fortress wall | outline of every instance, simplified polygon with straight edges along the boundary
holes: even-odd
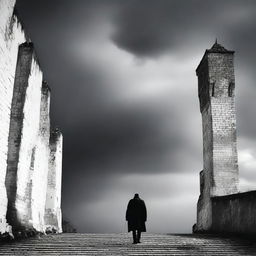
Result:
[[[224,196],[214,197],[212,198],[213,216],[213,220],[212,231],[216,232],[227,233],[234,233],[247,234],[247,235],[256,233],[256,218],[255,214],[256,210],[256,191],[249,191],[251,192],[240,193]]]
[[[17,60],[18,52],[18,45],[26,41],[24,33],[22,27],[17,18],[13,13],[15,2],[14,0],[0,0],[0,72],[0,144],[0,193],[1,197],[0,204],[0,233],[4,233],[10,231],[10,226],[6,222],[7,201],[7,197],[5,185],[5,181],[7,164],[8,142],[9,129],[10,121],[10,114],[13,91],[16,64]]]
[[[50,130],[50,120],[49,116],[50,104],[50,90],[46,82],[43,82],[41,89],[40,119],[39,130],[36,144],[35,148],[33,168],[32,179],[32,193],[31,197],[32,211],[32,220],[33,226],[36,230],[41,232],[45,232],[45,225],[44,220],[45,210],[47,183],[47,178],[49,166],[48,162],[50,154],[49,146]]]
[[[10,126],[8,145],[8,154],[6,184],[8,199],[7,219],[8,223],[12,225],[14,230],[27,230],[33,228],[32,222],[31,209],[32,180],[34,169],[34,165],[36,150],[36,146],[39,129],[40,108],[42,79],[42,73],[34,54],[34,48],[32,43],[25,43],[19,46],[19,51],[15,78],[12,103]]]
[[[14,13],[15,0],[0,0],[0,114],[0,226],[0,234],[16,232],[38,231],[43,232],[46,230],[45,221],[47,218],[48,223],[54,223],[54,227],[56,231],[61,232],[61,208],[60,210],[61,190],[62,137],[60,132],[53,133],[50,146],[50,120],[49,116],[50,100],[50,90],[46,83],[42,83],[42,79],[43,75],[36,57],[33,44],[23,31],[23,27]],[[52,215],[46,218],[45,213],[50,207]],[[49,178],[48,175],[49,169],[52,176],[50,174],[50,187],[48,182]],[[46,197],[51,201],[46,204]]]
[[[61,190],[62,168],[62,154],[63,138],[61,132],[57,129],[51,132],[50,141],[50,156],[49,163],[48,184],[47,193],[46,208],[45,223],[48,227],[48,231],[53,231],[62,232],[62,224],[61,201]]]

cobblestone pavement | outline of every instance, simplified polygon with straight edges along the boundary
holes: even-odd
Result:
[[[17,255],[21,256],[30,255],[36,256],[41,255],[53,256],[77,255],[104,256],[115,255],[119,256],[124,255],[134,256],[149,255],[159,256],[157,255],[225,255],[236,256],[247,255],[256,255],[256,243],[248,240],[235,238],[222,238],[209,235],[179,235],[157,234],[151,234],[145,233],[142,238],[142,243],[138,244],[132,244],[131,234],[71,234],[51,235],[8,243],[2,243],[0,246],[0,255]]]

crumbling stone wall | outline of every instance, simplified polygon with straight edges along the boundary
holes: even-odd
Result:
[[[12,235],[26,233],[45,232],[47,227],[45,223],[45,216],[47,203],[49,172],[55,178],[51,189],[54,190],[50,198],[55,204],[52,206],[53,214],[47,218],[48,223],[53,223],[54,231],[61,232],[61,215],[60,202],[61,198],[62,138],[61,133],[57,132],[50,141],[50,119],[49,115],[50,101],[50,91],[48,85],[43,80],[43,76],[40,65],[38,63],[33,44],[29,38],[25,33],[22,26],[14,12],[15,0],[0,0],[0,114],[0,229],[0,234],[8,233]]]
[[[47,230],[52,230],[58,232],[62,232],[62,224],[61,201],[61,190],[62,168],[62,146],[63,140],[61,132],[57,128],[51,132],[50,141],[50,152],[49,165],[47,195],[46,206],[45,223],[47,227]]]
[[[13,13],[15,2],[14,0],[0,0],[0,70],[0,143],[0,196],[1,194],[0,203],[0,233],[10,232],[10,226],[6,223],[7,200],[7,195],[5,186],[5,182],[7,162],[8,144],[8,140],[10,120],[10,114],[13,91],[16,64],[17,60],[19,44],[20,44],[26,41],[24,33],[22,27],[17,18]]]
[[[32,43],[25,43],[20,45],[17,63],[12,101],[10,127],[8,143],[8,157],[7,164],[6,185],[8,200],[7,219],[8,223],[12,225],[14,229],[32,229],[33,227],[31,219],[32,209],[31,198],[34,167],[35,155],[35,149],[39,128],[41,93],[42,77],[42,73],[38,64],[34,57],[34,48]]]
[[[34,158],[32,154],[33,163],[32,180],[32,193],[31,197],[32,211],[32,219],[33,227],[37,230],[43,232],[45,231],[45,225],[44,220],[46,199],[47,187],[47,177],[49,169],[49,164],[48,164],[50,152],[49,146],[50,130],[50,119],[49,115],[50,111],[50,90],[46,82],[44,81],[41,88],[41,93],[40,116],[39,129],[36,144],[34,148]]]
[[[202,116],[203,140],[203,152],[204,168],[200,176],[201,191],[197,207],[197,230],[202,231],[212,230],[212,202],[211,198],[215,196],[220,196],[238,192],[238,167],[236,137],[236,125],[234,91],[235,83],[233,57],[234,52],[227,50],[216,42],[211,49],[206,51],[196,71],[198,78],[198,91]]]

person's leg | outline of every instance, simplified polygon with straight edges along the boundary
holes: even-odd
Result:
[[[141,231],[139,229],[137,232],[137,243],[140,243],[141,235]]]
[[[136,230],[132,230],[133,238],[133,242],[134,244],[137,243],[136,234]]]

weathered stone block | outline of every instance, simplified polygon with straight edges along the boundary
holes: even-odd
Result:
[[[50,90],[46,82],[44,81],[41,88],[41,93],[40,116],[39,127],[37,140],[34,149],[34,156],[31,161],[32,175],[32,191],[31,198],[32,220],[33,226],[37,231],[44,232],[46,228],[44,220],[45,212],[46,197],[47,183],[47,179],[49,168],[49,164],[48,164],[50,153],[49,145],[50,133],[50,119],[49,115],[50,109]]]
[[[61,202],[61,188],[62,166],[62,148],[63,140],[61,132],[57,128],[51,132],[50,141],[50,152],[49,167],[48,180],[47,195],[46,206],[45,223],[48,230],[55,230],[58,232],[62,232],[62,225]]]
[[[5,184],[6,184],[8,200],[7,221],[12,225],[14,230],[33,229],[31,212],[32,202],[32,178],[34,169],[35,149],[39,129],[40,107],[41,95],[42,73],[38,64],[34,57],[34,49],[32,43],[25,43],[20,45],[16,70],[13,94],[11,110],[11,115],[8,145],[7,171]]]

